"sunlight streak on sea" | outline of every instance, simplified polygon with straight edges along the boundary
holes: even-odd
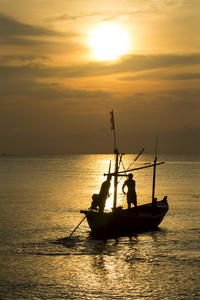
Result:
[[[91,204],[93,194],[98,193],[102,182],[107,178],[103,174],[108,172],[110,160],[112,160],[112,172],[114,168],[114,155],[65,155],[61,156],[0,156],[0,182],[1,238],[0,252],[1,258],[0,299],[5,300],[18,299],[23,300],[38,299],[149,299],[155,300],[166,299],[200,299],[199,284],[200,250],[199,240],[200,229],[199,225],[200,209],[200,156],[187,156],[159,155],[158,161],[166,161],[163,165],[157,167],[156,187],[155,196],[160,200],[167,194],[169,205],[169,211],[158,230],[115,239],[96,239],[92,237],[86,219],[80,226],[69,240],[70,233],[84,217],[80,212],[81,209],[88,209]],[[136,190],[139,204],[151,202],[153,169],[151,168],[133,171],[136,184]],[[121,177],[118,183],[118,206],[127,207],[126,198],[123,194],[121,188],[126,177]],[[153,155],[142,154],[132,167],[146,166],[154,160]],[[125,168],[129,166],[137,155],[124,155],[123,160]],[[113,182],[106,208],[111,209],[113,201]]]

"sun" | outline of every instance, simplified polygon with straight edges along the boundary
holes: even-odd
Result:
[[[114,24],[103,24],[93,29],[89,40],[90,47],[91,47],[93,51],[92,55],[94,59],[107,61],[108,60],[114,60],[118,58],[119,56],[127,53],[130,47],[130,41],[128,35],[125,30],[121,26]]]

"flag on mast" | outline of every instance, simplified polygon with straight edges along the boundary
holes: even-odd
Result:
[[[111,130],[115,130],[114,119],[113,109],[110,113],[111,117],[110,119],[111,125]]]

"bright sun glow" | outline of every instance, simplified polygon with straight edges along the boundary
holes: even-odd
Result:
[[[120,55],[125,54],[127,53],[130,47],[130,41],[128,36],[125,30],[121,27],[115,24],[106,24],[95,28],[92,32],[89,41],[89,43],[93,51],[93,58],[100,60],[112,60],[117,59]]]

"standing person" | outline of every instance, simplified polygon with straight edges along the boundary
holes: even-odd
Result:
[[[104,211],[105,203],[106,205],[106,200],[110,195],[109,193],[111,177],[112,176],[108,175],[107,180],[102,183],[99,194],[94,194],[92,197],[93,200],[91,208],[93,209],[97,209],[97,205],[99,208],[99,212],[103,212]]]
[[[133,174],[130,173],[128,176],[128,178],[124,183],[122,187],[122,190],[124,194],[126,194],[124,189],[126,185],[128,189],[127,194],[127,199],[128,209],[132,208],[131,207],[131,203],[133,203],[137,210],[137,197],[135,189],[136,183],[135,185],[135,180],[133,180]]]

